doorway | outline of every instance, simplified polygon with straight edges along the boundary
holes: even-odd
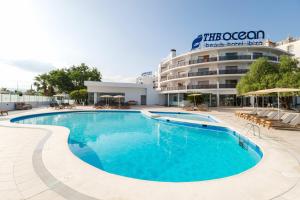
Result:
[[[146,105],[147,104],[146,99],[146,95],[141,95],[141,105]]]

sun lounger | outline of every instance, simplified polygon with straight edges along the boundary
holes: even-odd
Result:
[[[278,129],[291,130],[295,130],[299,131],[300,129],[300,114],[297,115],[297,116],[293,118],[290,122],[285,124],[283,123],[284,124],[279,124],[272,126],[273,128]]]
[[[0,114],[3,115],[5,114],[8,115],[8,111],[6,110],[0,110]]]
[[[277,113],[279,112],[278,111],[274,111],[270,113],[269,114],[269,115],[265,117],[258,118],[258,120],[256,122],[257,124],[262,125],[267,121],[280,121],[286,117],[282,117],[286,114],[282,112]]]
[[[206,104],[202,104],[197,106],[198,111],[208,111],[209,109],[207,105]]]
[[[240,116],[245,119],[249,119],[251,116],[255,116],[263,113],[267,110],[260,110],[262,111],[254,110],[256,111],[252,112],[246,114],[246,112],[244,115]]]
[[[249,112],[238,111],[234,114],[237,115],[235,116],[242,117],[242,118],[248,115],[253,115],[257,114],[257,109],[253,109],[253,110]]]
[[[261,110],[263,111],[258,111],[257,114],[251,115],[246,116],[245,119],[252,121],[254,118],[258,117],[262,117],[267,115],[270,111],[271,110]]]
[[[267,118],[268,116],[272,111],[270,110],[265,110],[265,112],[261,112],[256,115],[251,116],[250,119],[251,121],[255,120],[254,121],[257,119],[262,118]]]
[[[272,119],[277,116],[278,112],[276,111],[269,111],[271,112],[267,112],[262,115],[258,116],[254,116],[250,119],[254,122],[260,124],[261,121],[263,120]]]
[[[262,122],[262,124],[265,128],[265,126],[268,128],[272,127],[281,126],[285,125],[292,121],[297,115],[297,114],[292,113],[288,113],[278,120],[274,119],[276,120],[269,120]]]
[[[184,106],[183,109],[187,111],[194,111],[194,106]]]

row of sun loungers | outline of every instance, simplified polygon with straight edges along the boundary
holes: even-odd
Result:
[[[262,110],[260,111],[254,110],[252,111],[247,113],[243,112],[237,112],[234,114],[238,117],[245,119],[262,126],[265,127],[270,128],[292,130],[300,130],[300,114],[294,113],[289,113],[279,112],[276,110]]]
[[[57,104],[52,107],[55,107],[53,108],[57,110],[64,109],[72,109],[76,106],[75,105],[69,104],[61,104],[59,105]]]
[[[94,107],[97,109],[130,109],[130,106],[128,105],[122,105],[118,106],[112,105],[107,105],[101,106],[99,105]]]
[[[0,115],[4,115],[4,114],[8,115],[8,111],[6,110],[0,110]]]
[[[184,110],[189,111],[209,111],[209,109],[207,105],[203,104],[195,106],[187,106],[183,107]]]

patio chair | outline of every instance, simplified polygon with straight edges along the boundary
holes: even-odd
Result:
[[[202,104],[197,106],[199,112],[200,111],[209,111],[209,109],[207,105],[206,104]]]
[[[285,119],[285,117],[288,115],[282,112],[274,111],[266,117],[260,118],[256,121],[257,124],[262,125],[267,121],[279,121]]]
[[[194,111],[194,106],[184,106],[183,109],[187,111]]]
[[[266,118],[267,118],[270,113],[272,113],[272,111],[270,110],[265,110],[265,112],[258,113],[257,115],[249,116],[251,117],[247,120],[249,120],[256,123],[259,119]]]
[[[235,114],[237,117],[244,117],[248,115],[252,115],[257,114],[257,109],[253,109],[252,111],[248,112],[240,111],[236,111]]]
[[[0,110],[0,114],[3,115],[5,114],[8,115],[8,110]]]
[[[298,114],[290,113],[285,114],[287,115],[282,116],[282,118],[275,120],[277,119],[271,120],[267,120],[263,122],[262,123],[263,126],[268,128],[268,129],[272,127],[281,126],[285,125],[292,121],[297,115]]]
[[[256,115],[260,112],[262,111],[257,111],[259,110],[255,109],[253,110],[252,111],[240,114],[240,117],[246,119],[251,116]]]
[[[262,110],[261,111],[257,111],[257,113],[253,114],[249,114],[242,117],[247,120],[252,120],[250,119],[256,116],[262,116],[269,110]]]
[[[300,129],[300,114],[298,114],[298,115],[294,117],[291,121],[285,124],[286,123],[274,125],[272,127],[276,129],[286,130],[290,130],[299,131]]]

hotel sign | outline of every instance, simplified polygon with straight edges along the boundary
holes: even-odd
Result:
[[[265,37],[265,35],[264,31],[260,30],[258,31],[250,31],[246,32],[246,31],[235,32],[215,33],[208,33],[200,34],[197,38],[193,40],[192,46],[192,50],[201,47],[218,47],[231,46],[252,45],[263,45],[262,41]]]

